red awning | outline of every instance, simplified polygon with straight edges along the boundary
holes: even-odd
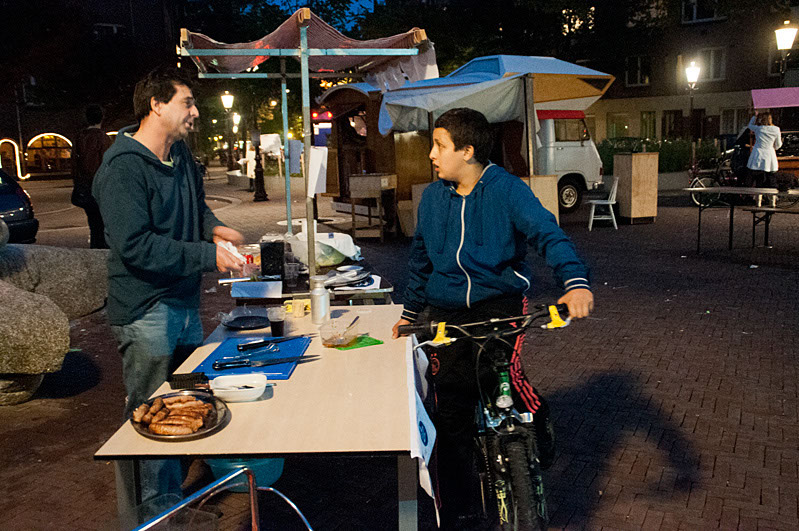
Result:
[[[537,110],[537,116],[539,120],[552,119],[581,119],[586,117],[584,111],[574,110]]]
[[[383,38],[361,41],[347,37],[325,22],[306,7],[298,10],[274,31],[260,39],[252,42],[230,44],[218,42],[201,33],[187,32],[189,55],[191,49],[300,49],[300,27],[307,23],[308,47],[314,49],[346,48],[353,49],[363,48],[384,49],[388,48],[403,49],[418,47],[428,43],[425,30],[414,28],[404,33]],[[390,62],[397,61],[398,57],[388,56],[310,56],[309,61],[309,70],[316,72],[336,72],[354,68],[363,71],[375,70]],[[202,72],[213,71],[223,73],[241,73],[267,60],[270,56],[192,56],[192,59]]]

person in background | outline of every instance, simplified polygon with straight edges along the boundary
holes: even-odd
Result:
[[[778,169],[778,161],[776,151],[782,147],[781,133],[779,127],[773,125],[771,112],[759,112],[756,110],[747,127],[755,134],[755,142],[753,146],[747,163],[747,167],[752,177],[753,186],[776,188],[776,173]],[[762,196],[757,197],[757,207],[761,205]],[[772,206],[776,205],[776,196],[772,196]]]
[[[213,271],[240,271],[243,261],[217,243],[242,244],[244,239],[239,232],[223,225],[206,205],[202,178],[185,140],[199,115],[188,79],[181,70],[164,66],[151,72],[135,86],[133,111],[140,124],[120,130],[115,143],[106,153],[94,181],[93,192],[105,223],[106,238],[110,248],[108,263],[109,284],[107,314],[123,360],[123,379],[127,395],[124,413],[126,419],[135,408],[147,400],[168,377],[204,339],[199,310],[202,273]],[[142,502],[166,492],[181,495],[182,471],[178,460],[145,460],[140,463]]]
[[[92,186],[95,175],[102,162],[103,155],[113,142],[101,128],[103,117],[103,110],[99,105],[93,104],[87,107],[85,113],[88,126],[80,132],[77,140],[73,147],[72,162],[74,183],[71,201],[74,205],[84,209],[86,213],[90,230],[90,248],[97,249],[108,249],[104,236],[104,224],[97,203],[91,193]]]
[[[418,211],[418,222],[409,257],[409,276],[401,319],[393,327],[393,338],[399,337],[398,326],[421,320],[459,324],[520,315],[526,312],[529,300],[524,295],[533,283],[532,271],[526,260],[529,244],[545,259],[565,293],[557,302],[566,304],[573,318],[587,317],[593,308],[588,269],[578,257],[573,244],[524,182],[488,160],[493,142],[491,127],[481,112],[466,108],[448,110],[436,120],[430,157],[440,179],[425,189]],[[473,441],[478,393],[475,370],[478,349],[470,343],[457,343],[439,348],[429,354],[436,409],[434,420],[438,432],[436,446],[438,497],[441,503],[442,529],[459,529],[477,524],[479,502],[478,481],[473,470]],[[524,375],[520,354],[523,339],[517,339],[510,353],[512,393],[517,410],[533,412],[542,468],[547,468],[554,456],[554,434],[548,415],[548,405]]]

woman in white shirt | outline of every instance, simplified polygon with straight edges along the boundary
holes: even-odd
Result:
[[[778,169],[778,163],[776,150],[782,147],[781,133],[779,127],[773,125],[771,112],[756,112],[750,121],[748,127],[755,135],[755,142],[750,154],[747,165],[751,175],[754,186],[759,187],[776,187],[776,173]],[[760,204],[760,197],[758,197],[758,207]]]

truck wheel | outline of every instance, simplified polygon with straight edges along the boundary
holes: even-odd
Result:
[[[559,211],[562,213],[569,213],[574,211],[580,206],[582,197],[582,187],[578,180],[572,177],[565,177],[558,182],[558,191]]]

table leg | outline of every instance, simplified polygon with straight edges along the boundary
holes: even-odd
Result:
[[[701,252],[700,251],[701,241],[701,230],[702,214],[703,208],[700,203],[698,207],[698,218],[697,241],[697,253]]]
[[[764,241],[764,247],[769,247],[769,228],[771,216],[771,212],[766,212],[765,215]]]
[[[731,201],[730,208],[729,233],[728,249],[732,251],[733,239],[734,214],[734,205]]]
[[[752,212],[753,217],[752,230],[752,248],[755,248],[756,228],[757,221],[756,214],[755,212]]]
[[[127,460],[115,460],[115,479],[117,499],[117,506],[120,525],[120,529],[131,529],[139,524],[136,514],[136,509],[141,503],[141,488],[138,461],[129,459]]]
[[[398,522],[400,531],[414,531],[418,529],[417,491],[418,477],[418,466],[415,459],[412,458],[407,454],[397,456],[398,486]]]

